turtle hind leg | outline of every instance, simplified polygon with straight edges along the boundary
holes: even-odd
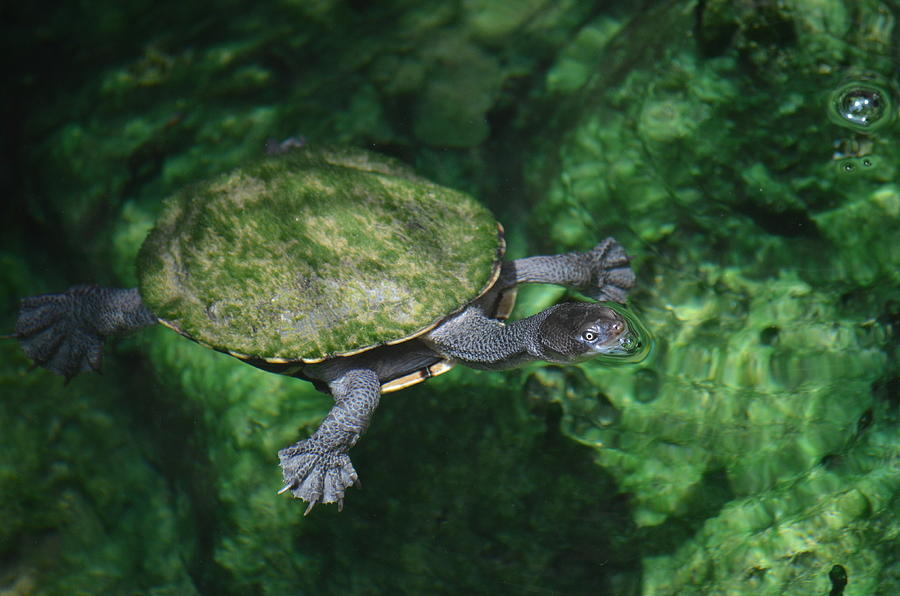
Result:
[[[101,365],[103,344],[107,336],[129,332],[157,322],[157,318],[144,306],[136,289],[118,289],[95,286],[75,286],[63,293],[34,296],[23,299],[12,337],[16,338],[25,353],[35,364],[65,377],[67,381],[82,371],[99,371]]]
[[[103,337],[87,328],[78,325],[67,314],[68,309],[61,295],[44,295],[27,298],[22,301],[20,313],[13,337],[18,339],[21,347],[27,356],[34,361],[34,366],[41,366],[55,373],[65,376],[67,382],[79,372],[90,370],[99,371],[102,359]]]
[[[358,483],[358,477],[347,453],[365,431],[379,402],[381,390],[379,379],[374,371],[366,369],[351,369],[328,384],[335,401],[335,405],[312,436],[278,452],[285,484],[279,493],[290,491],[293,496],[308,502],[307,513],[318,503],[337,503],[340,510],[346,488]]]

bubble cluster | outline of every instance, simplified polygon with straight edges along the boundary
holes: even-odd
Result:
[[[875,165],[875,161],[870,158],[853,158],[849,159],[846,159],[839,162],[839,169],[842,174],[852,175],[864,170],[871,168]]]

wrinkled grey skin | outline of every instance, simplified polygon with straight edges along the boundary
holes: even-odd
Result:
[[[280,369],[260,361],[256,366],[306,379],[332,394],[335,404],[313,435],[278,452],[285,483],[282,490],[308,502],[307,514],[316,503],[337,503],[341,507],[346,489],[359,479],[347,453],[367,428],[381,397],[381,384],[441,361],[486,370],[502,370],[538,360],[556,363],[574,363],[596,355],[621,353],[623,344],[631,335],[627,322],[612,309],[596,303],[562,303],[519,321],[503,322],[490,315],[503,292],[521,283],[552,283],[576,289],[596,299],[623,303],[635,280],[625,250],[610,237],[588,252],[526,258],[503,263],[499,281],[489,292],[421,337],[391,346],[384,346],[350,357],[333,358],[318,364]],[[69,379],[81,371],[99,370],[104,339],[159,322],[142,303],[137,289],[116,289],[93,286],[77,286],[63,293],[24,298],[14,334],[26,354],[38,364]]]
[[[158,322],[156,318],[142,303],[137,289],[118,289],[87,285],[73,286],[64,293],[27,297],[22,300],[14,334],[26,354],[37,364],[64,376],[67,382],[81,371],[100,371],[103,343],[106,337],[127,333]]]

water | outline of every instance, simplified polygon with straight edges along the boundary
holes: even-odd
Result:
[[[9,24],[8,108],[2,245],[4,325],[11,330],[18,297],[88,282],[133,286],[135,255],[166,194],[262,153],[271,138],[355,144],[401,158],[430,179],[477,195],[504,223],[512,257],[589,248],[610,234],[628,248],[639,281],[629,303],[654,338],[651,353],[640,363],[598,363],[494,373],[459,370],[384,398],[370,430],[351,453],[365,489],[349,491],[343,513],[322,505],[304,519],[302,505],[281,495],[276,451],[316,428],[330,401],[300,381],[267,374],[157,328],[109,346],[102,375],[83,375],[69,383],[30,366],[13,341],[5,341],[0,376],[0,588],[16,594],[486,593],[495,594],[900,594],[898,559],[900,224],[897,3],[893,1],[562,3],[530,1],[514,8],[488,0],[454,3],[228,5],[213,13],[187,3],[66,5],[52,15],[22,5]],[[516,315],[530,313],[561,298],[558,288],[527,288]]]

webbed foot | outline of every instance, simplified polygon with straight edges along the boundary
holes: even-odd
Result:
[[[607,238],[595,246],[592,250],[583,254],[590,260],[591,285],[580,290],[592,298],[602,301],[608,300],[621,303],[625,303],[628,292],[635,284],[635,276],[629,264],[630,259],[622,246],[612,238]]]
[[[104,337],[84,321],[80,313],[78,289],[74,288],[68,292],[60,294],[49,294],[30,297],[23,299],[13,335],[19,342],[26,355],[38,365],[65,377],[67,381],[80,372],[89,370],[100,371]]]
[[[285,484],[278,494],[289,491],[293,496],[309,503],[304,514],[308,514],[317,503],[338,503],[338,510],[342,509],[344,495],[346,488],[358,482],[358,477],[347,453],[327,449],[320,442],[310,437],[278,452]]]
[[[21,302],[19,314],[12,337],[17,339],[26,355],[38,365],[65,377],[68,381],[81,371],[99,371],[102,359],[103,344],[107,336],[136,329],[157,322],[157,318],[144,307],[136,290],[117,289],[94,286],[75,286],[63,293],[41,295],[24,298]]]

